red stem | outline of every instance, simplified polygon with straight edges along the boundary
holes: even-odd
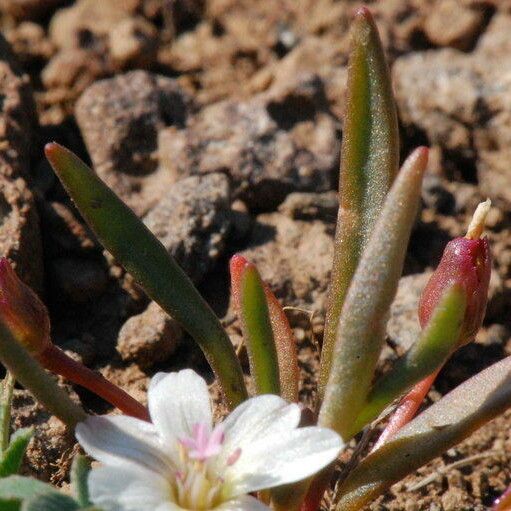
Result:
[[[435,371],[435,372],[416,384],[408,394],[403,398],[391,417],[388,423],[371,452],[375,451],[379,448],[392,437],[405,425],[412,420],[428,392],[432,385],[441,368]]]
[[[106,379],[98,373],[93,371],[82,364],[77,362],[67,355],[59,348],[51,344],[43,353],[38,356],[39,362],[48,370],[60,375],[74,383],[83,387],[96,394],[119,409],[126,414],[146,421],[150,420],[148,411],[144,406],[124,391]]]
[[[318,474],[314,478],[310,486],[306,496],[300,508],[300,511],[318,511],[324,494],[329,485],[334,470],[335,464],[331,464],[325,468]]]

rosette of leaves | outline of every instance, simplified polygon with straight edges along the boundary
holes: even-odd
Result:
[[[368,427],[392,403],[435,374],[459,345],[469,341],[481,323],[486,303],[487,286],[483,281],[491,269],[485,241],[474,242],[460,263],[442,264],[431,286],[423,315],[423,329],[415,344],[385,374],[377,376],[377,365],[385,340],[386,322],[402,271],[406,249],[419,206],[422,180],[427,164],[428,149],[418,147],[400,168],[397,117],[388,68],[374,21],[366,8],[359,8],[353,21],[341,158],[338,223],[322,353],[316,410],[304,410],[303,423],[315,423],[335,430],[346,443]],[[171,256],[135,214],[73,153],[53,142],[46,146],[46,155],[82,215],[103,245],[161,307],[174,317],[199,345],[216,375],[231,409],[248,397],[240,364],[232,345],[218,318]],[[408,417],[394,434],[350,471],[338,488],[337,511],[359,510],[397,481],[467,437],[473,431],[511,406],[511,357],[506,358],[463,383],[416,418]],[[231,264],[232,285],[256,393],[276,393],[291,401],[298,401],[298,368],[295,340],[283,309],[252,263],[236,257]],[[84,418],[83,411],[78,409],[16,341],[5,322],[0,320],[0,359],[51,411],[73,427]],[[17,510],[51,509],[55,500],[67,501],[57,509],[87,509],[88,499],[64,496],[37,481],[11,476],[1,481],[0,498],[10,498]],[[260,496],[276,510],[316,511],[333,474],[332,466],[313,479]],[[476,253],[475,276],[469,254]],[[86,488],[75,479],[75,488]]]

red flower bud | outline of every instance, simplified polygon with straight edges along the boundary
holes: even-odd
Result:
[[[19,279],[6,258],[0,258],[0,319],[11,332],[15,339],[33,354],[38,355],[42,353],[51,345],[50,336],[50,321],[46,307],[32,290]]]
[[[426,286],[421,296],[419,307],[419,318],[422,329],[427,324],[435,308],[438,304],[445,290],[453,285],[457,285],[466,291],[467,305],[464,320],[460,334],[459,346],[471,342],[481,325],[485,314],[491,269],[491,258],[487,238],[472,239],[466,238],[456,238],[448,243],[445,249],[439,265]]]

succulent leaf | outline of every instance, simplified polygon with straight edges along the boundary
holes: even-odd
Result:
[[[46,156],[86,221],[102,243],[156,302],[182,325],[200,346],[213,370],[217,376],[230,406],[234,407],[245,399],[247,395],[240,364],[236,357],[233,347],[218,319],[187,276],[156,238],[126,205],[74,154],[56,143],[50,143],[45,148]]]
[[[299,372],[295,339],[285,313],[281,305],[267,284],[263,281],[262,285],[265,293],[269,316],[275,344],[279,369],[280,387],[281,396],[289,402],[298,402]],[[231,285],[233,296],[239,311],[240,290],[240,282],[244,268],[250,263],[242,256],[238,254],[231,258],[230,264],[231,278]]]
[[[357,466],[340,488],[341,496],[336,508],[337,511],[354,511],[360,509],[383,492],[394,483],[441,454],[468,436],[479,427],[502,413],[511,406],[511,356],[487,368],[463,383],[423,412],[401,429],[398,433],[379,449],[373,452]]]
[[[378,32],[371,14],[367,8],[362,7],[357,10],[351,31],[351,49],[349,61],[346,106],[344,119],[340,177],[340,204],[335,239],[335,247],[321,360],[319,395],[323,396],[333,360],[338,320],[351,281],[364,248],[368,242],[372,231],[383,206],[386,195],[398,171],[399,159],[399,141],[396,109],[392,91],[390,76]]]
[[[319,424],[333,429],[339,433],[345,442],[359,431],[354,429],[356,418],[364,406],[372,384],[374,370],[382,347],[389,308],[395,295],[403,264],[409,237],[418,207],[423,173],[426,167],[428,152],[426,148],[418,148],[407,159],[388,195],[370,240],[363,254],[347,295],[339,321],[332,367],[319,417]]]

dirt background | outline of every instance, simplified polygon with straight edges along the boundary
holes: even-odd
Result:
[[[143,401],[149,377],[157,371],[193,367],[213,381],[202,355],[174,321],[163,314],[99,245],[85,226],[41,154],[44,143],[53,139],[76,151],[136,211],[193,279],[222,319],[247,369],[239,328],[229,300],[227,262],[238,250],[255,263],[283,303],[296,308],[288,312],[298,342],[304,402],[314,400],[318,348],[321,338],[337,205],[338,171],[350,20],[359,2],[317,0],[0,0],[0,253],[8,256],[49,307],[54,341],[74,357],[108,377]],[[418,332],[416,313],[418,297],[447,240],[463,234],[475,205],[488,196],[494,202],[487,224],[494,257],[488,314],[475,343],[461,349],[445,367],[427,399],[434,401],[467,378],[511,352],[511,208],[511,1],[384,0],[368,4],[376,19],[391,67],[400,120],[402,158],[419,143],[431,146],[430,168],[423,187],[421,213],[414,229],[396,303],[392,310],[382,365],[389,364],[413,342]],[[370,506],[370,510],[483,510],[511,483],[511,415],[507,413],[402,482]],[[37,425],[24,472],[65,486],[70,460],[77,447],[57,419],[48,416],[21,388],[15,394],[15,426]],[[61,382],[88,411],[105,413],[110,408],[87,392]],[[434,474],[428,485],[423,477]]]

